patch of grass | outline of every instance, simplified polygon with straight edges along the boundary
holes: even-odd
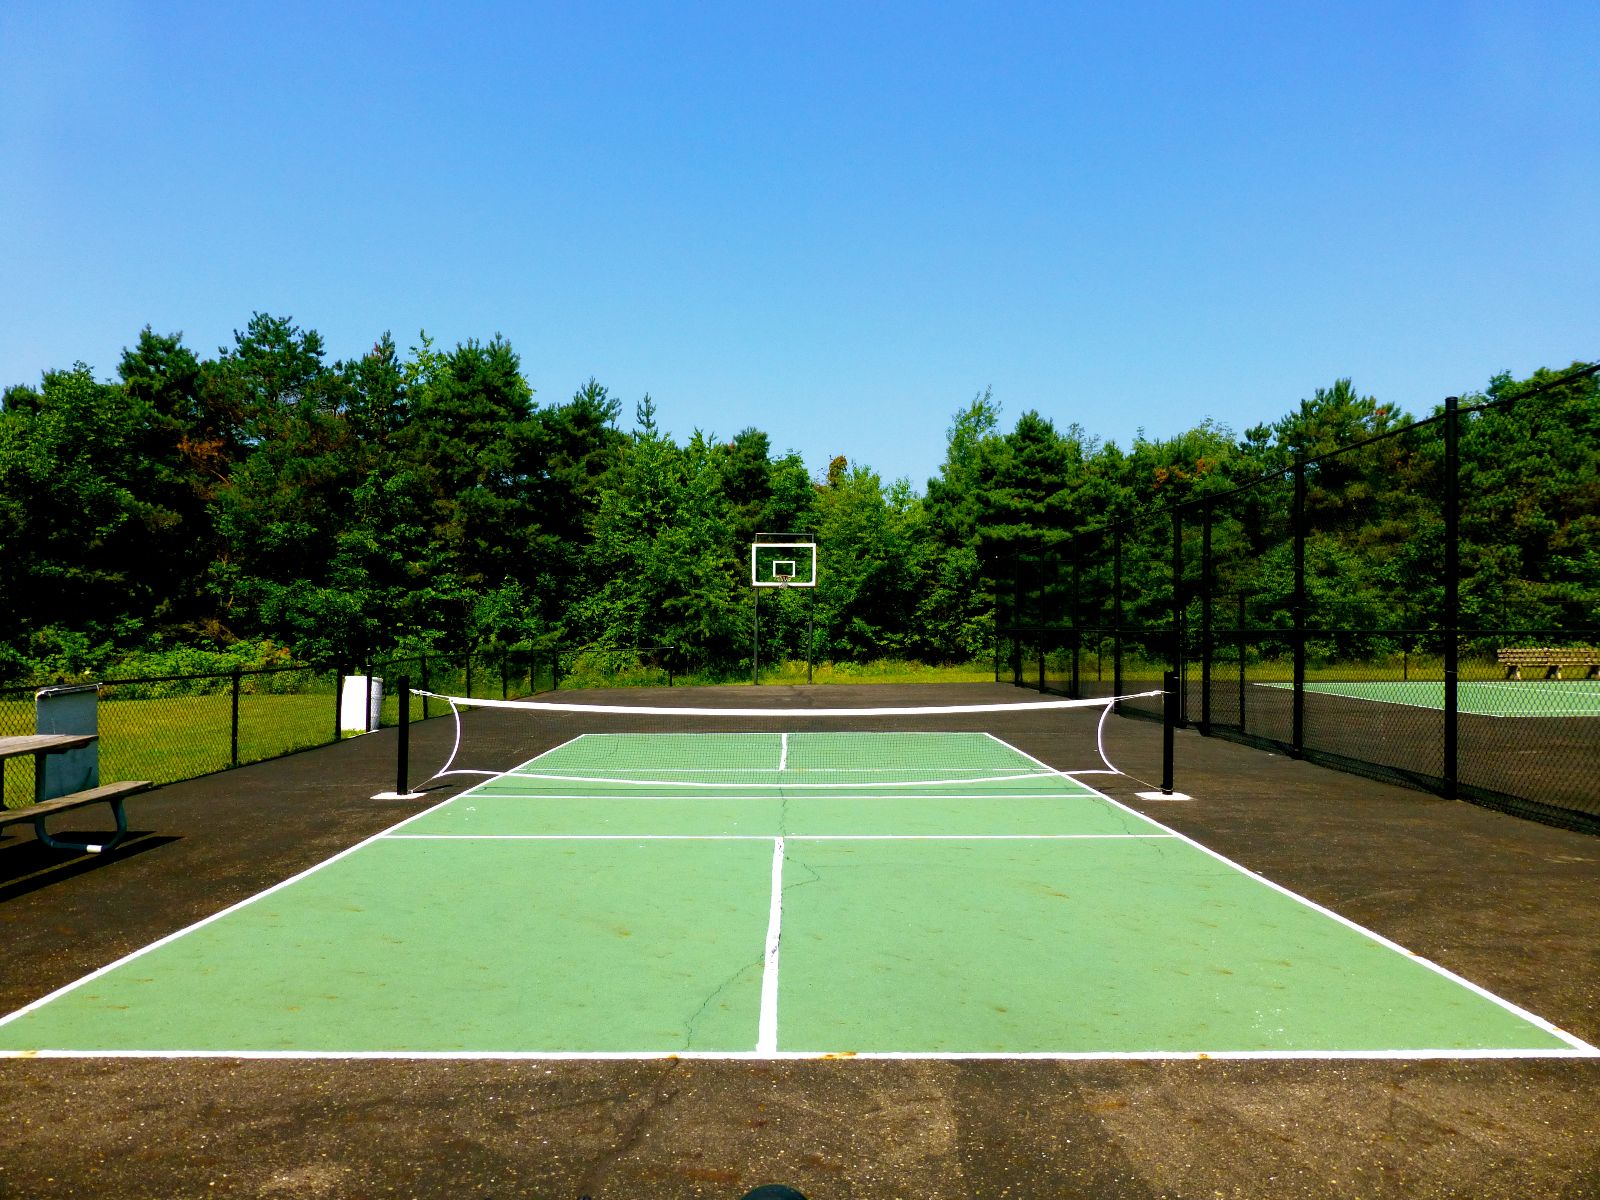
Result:
[[[98,708],[100,774],[103,783],[137,778],[165,784],[226,769],[232,759],[231,696],[220,694],[141,700],[102,700]],[[246,694],[240,696],[239,763],[260,761],[333,740],[333,694]],[[33,802],[34,770],[31,758],[6,762],[4,801],[7,808],[21,807]],[[9,734],[34,732],[32,701],[0,702],[0,731]]]
[[[993,661],[953,665],[932,665],[904,660],[880,659],[867,662],[828,662],[816,664],[812,671],[812,682],[822,684],[893,684],[994,682]],[[790,660],[761,670],[761,683],[766,684],[804,684],[807,678],[807,664],[803,661]]]

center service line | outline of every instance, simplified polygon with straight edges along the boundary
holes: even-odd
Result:
[[[773,1054],[777,1049],[778,987],[782,905],[782,874],[784,855],[784,837],[775,838],[772,864],[769,921],[766,940],[756,1052],[760,1054]]]

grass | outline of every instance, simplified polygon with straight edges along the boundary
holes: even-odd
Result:
[[[136,778],[164,784],[228,768],[232,759],[230,698],[229,694],[142,700],[104,700],[99,704],[100,772],[103,783]],[[256,762],[332,740],[333,694],[305,694],[245,694],[240,696],[239,763]],[[15,759],[6,763],[4,798],[6,808],[22,807],[33,801],[34,769],[30,759]],[[10,735],[33,732],[32,701],[0,702],[0,732]]]

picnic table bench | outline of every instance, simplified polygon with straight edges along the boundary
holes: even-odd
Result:
[[[1582,647],[1545,648],[1503,648],[1496,652],[1499,665],[1507,668],[1506,679],[1522,679],[1521,669],[1525,667],[1543,669],[1545,678],[1562,679],[1562,667],[1585,667],[1585,678],[1595,678],[1600,672],[1600,649]]]
[[[33,734],[0,738],[0,785],[3,785],[3,763],[10,758],[32,756],[35,760],[35,802],[26,808],[14,810],[0,809],[0,828],[24,822],[32,823],[38,840],[53,848],[78,850],[94,853],[112,849],[128,834],[123,799],[151,787],[150,781],[127,781],[103,785],[57,797],[44,797],[44,760],[47,755],[83,748],[96,740],[96,734]],[[78,842],[59,839],[47,833],[45,819],[57,813],[99,803],[108,803],[118,825],[113,836],[103,843]]]

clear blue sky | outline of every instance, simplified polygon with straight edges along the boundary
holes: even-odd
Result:
[[[1600,4],[1583,3],[953,4],[77,3],[6,0],[0,17],[0,386],[82,359],[106,377],[146,323],[210,355],[259,309],[321,331],[334,358],[359,354],[387,329],[405,349],[424,328],[440,343],[505,334],[543,402],[565,399],[592,374],[624,400],[624,426],[648,390],[668,431],[763,429],[820,473],[835,453],[921,485],[938,468],[951,415],[989,385],[1008,423],[1028,408],[1116,443],[1178,433],[1209,415],[1240,432],[1339,378],[1415,412],[1491,377],[1600,355]]]

